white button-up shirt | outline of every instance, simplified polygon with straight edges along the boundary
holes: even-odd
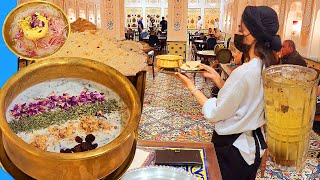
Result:
[[[206,119],[215,123],[215,131],[220,135],[226,135],[242,133],[236,140],[233,145],[238,148],[245,161],[250,165],[254,163],[255,155],[255,146],[254,139],[252,135],[252,131],[262,126],[265,122],[264,113],[263,84],[261,74],[261,60],[257,58],[253,58],[247,63],[245,63],[234,70],[226,81],[224,85],[220,90],[217,98],[212,98],[207,100],[204,105],[202,111]],[[263,151],[261,151],[259,155],[263,156]]]
[[[201,27],[203,30],[203,22],[201,18],[197,23],[196,27],[198,31],[199,30],[200,30]]]

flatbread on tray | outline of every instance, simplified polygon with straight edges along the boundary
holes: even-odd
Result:
[[[198,67],[201,63],[201,61],[187,61],[186,63],[182,64],[182,66],[180,67],[182,70],[189,71],[195,71],[200,69]]]

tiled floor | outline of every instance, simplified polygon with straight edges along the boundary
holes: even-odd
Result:
[[[201,112],[202,109],[195,99],[182,84],[171,75],[163,74],[157,74],[155,80],[152,79],[151,73],[148,73],[144,105],[144,107],[139,129],[139,138],[146,140],[173,141],[198,141],[196,142],[210,141],[213,127],[211,123],[205,120]],[[199,89],[202,89],[209,97],[210,95],[209,89],[212,83],[205,82],[203,78],[198,75],[196,77],[196,83]]]
[[[205,142],[210,142],[212,134],[213,126],[210,122],[206,121],[203,117],[200,106],[195,99],[187,89],[183,87],[181,83],[172,76],[158,73],[153,81],[152,74],[148,72],[145,99],[143,112],[139,128],[139,139],[147,140],[166,141],[182,141]],[[319,179],[320,169],[320,159],[318,158],[320,146],[320,137],[314,133],[312,133],[310,148],[306,162],[306,168],[301,173],[293,172],[284,172],[274,169],[272,162],[270,158],[267,159],[267,168],[265,174],[265,178],[260,178],[260,172],[258,172],[257,179],[284,179],[288,180],[293,179]],[[209,90],[212,85],[210,82],[206,81],[200,75],[196,75],[196,86],[200,89],[208,96],[210,96]]]

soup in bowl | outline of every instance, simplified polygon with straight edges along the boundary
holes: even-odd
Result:
[[[97,179],[109,175],[125,162],[132,149],[135,148],[136,134],[141,114],[141,107],[138,94],[129,80],[116,70],[104,64],[91,60],[79,58],[54,58],[33,64],[23,69],[9,79],[3,87],[0,94],[0,124],[2,132],[2,140],[5,151],[9,158],[18,168],[31,177],[38,179]]]

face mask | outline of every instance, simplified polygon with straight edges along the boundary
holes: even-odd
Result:
[[[243,44],[243,40],[245,36],[243,35],[235,34],[234,37],[234,44],[237,49],[241,52],[246,53],[248,53],[250,48],[250,45]]]

